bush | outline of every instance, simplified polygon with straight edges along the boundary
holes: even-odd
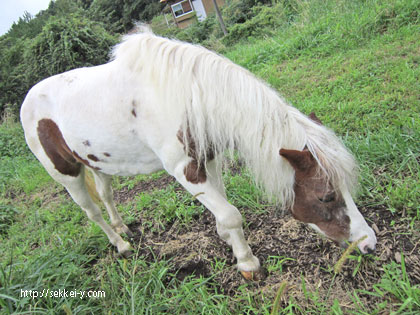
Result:
[[[25,83],[26,71],[27,71],[26,66],[23,62],[23,56],[25,49],[28,45],[30,40],[23,38],[18,38],[14,40],[9,38],[3,37],[0,43],[1,47],[0,71],[0,117],[6,108],[6,104],[16,104],[17,100],[22,100],[27,91],[27,88]],[[15,114],[19,111],[16,105],[14,107],[10,106],[9,107]]]
[[[225,23],[232,26],[235,24],[240,24],[244,23],[256,15],[254,8],[256,6],[271,5],[273,1],[269,0],[237,0],[233,1],[223,8],[223,15]]]
[[[62,18],[51,18],[43,30],[33,41],[30,47],[25,52],[24,58],[26,63],[29,68],[30,78],[30,83],[32,84],[46,77],[50,76],[79,67],[96,65],[104,63],[108,61],[110,48],[117,42],[116,38],[112,36],[101,26],[85,18],[77,16]]]
[[[235,24],[228,28],[229,33],[223,40],[224,43],[230,45],[242,39],[247,38],[250,36],[273,35],[277,28],[286,22],[285,10],[283,9],[283,5],[278,4],[272,7],[264,6],[259,5],[254,7],[250,11],[253,17],[247,20],[241,24]]]
[[[0,88],[0,104],[12,103],[15,114],[19,111],[20,106],[27,92],[34,84],[47,77],[79,67],[98,65],[108,61],[110,48],[117,42],[117,38],[111,35],[98,23],[77,15],[64,17],[51,17],[38,35],[32,39],[18,39],[8,48],[3,49],[4,57],[1,62],[2,68]],[[2,38],[2,42],[7,43],[7,39]],[[5,109],[1,107],[0,114]]]
[[[217,34],[219,30],[219,26],[214,14],[207,17],[204,21],[195,23],[189,26],[177,34],[176,33],[176,38],[180,40],[189,42],[194,43],[203,43],[207,40],[213,35]]]

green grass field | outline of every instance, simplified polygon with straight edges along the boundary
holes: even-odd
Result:
[[[358,159],[361,169],[359,194],[356,202],[367,216],[369,223],[379,226],[377,255],[364,257],[355,251],[346,262],[342,272],[335,275],[333,269],[343,251],[317,235],[310,241],[300,240],[301,252],[291,247],[298,238],[292,231],[298,231],[312,237],[311,231],[290,219],[280,242],[270,244],[283,250],[270,249],[261,254],[269,276],[263,283],[249,283],[242,279],[236,270],[230,249],[220,241],[203,207],[162,172],[154,175],[115,179],[113,184],[119,201],[118,208],[126,223],[137,232],[133,243],[135,258],[120,259],[99,227],[91,223],[60,185],[56,184],[27,149],[21,128],[15,117],[4,117],[0,130],[0,314],[40,313],[48,314],[292,314],[420,314],[420,42],[419,3],[413,0],[363,1],[324,1],[300,1],[300,12],[294,19],[275,30],[274,36],[251,37],[223,51],[226,56],[268,82],[296,107],[307,114],[314,111],[321,120],[338,134]],[[268,230],[258,240],[257,218],[271,218],[276,209],[265,201],[246,171],[236,166],[224,175],[229,200],[246,216],[246,233],[253,249],[270,237]],[[104,292],[106,297],[66,297],[58,290]],[[36,297],[22,296],[25,290],[58,292],[58,296]],[[308,260],[308,250],[317,250],[319,260]],[[204,253],[197,247],[215,250],[216,254]],[[277,293],[284,280],[287,288]]]

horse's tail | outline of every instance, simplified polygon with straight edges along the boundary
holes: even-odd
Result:
[[[101,204],[101,199],[96,189],[96,185],[93,177],[91,172],[87,170],[85,170],[84,175],[84,177],[86,188],[90,196],[94,202],[95,203],[99,205]]]

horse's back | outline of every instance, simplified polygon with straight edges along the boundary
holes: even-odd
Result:
[[[161,164],[156,157],[148,142],[148,135],[157,133],[151,131],[154,126],[155,114],[149,101],[144,97],[146,92],[139,79],[133,79],[128,75],[119,74],[109,63],[101,66],[77,69],[45,79],[36,85],[29,91],[21,109],[21,119],[27,141],[29,146],[37,157],[42,156],[45,148],[40,141],[41,133],[47,129],[41,127],[47,125],[55,127],[47,130],[59,131],[66,145],[73,154],[77,154],[79,160],[91,167],[109,174],[128,175],[151,172],[161,168]]]

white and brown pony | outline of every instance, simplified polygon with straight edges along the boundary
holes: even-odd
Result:
[[[253,278],[260,269],[260,262],[252,253],[244,237],[242,226],[242,217],[238,210],[227,201],[221,176],[220,159],[227,156],[224,152],[238,152],[254,176],[256,182],[281,206],[290,208],[295,218],[307,223],[321,233],[338,242],[352,241],[367,236],[358,246],[363,253],[375,250],[376,236],[358,210],[351,196],[356,184],[357,168],[354,159],[335,135],[314,117],[310,118],[289,105],[272,89],[249,72],[226,59],[201,47],[155,36],[147,29],[141,33],[127,36],[113,51],[113,58],[109,63],[94,67],[77,69],[45,79],[30,90],[21,108],[21,119],[29,147],[52,177],[66,188],[76,203],[86,212],[88,217],[99,225],[121,254],[130,252],[130,244],[121,238],[120,233],[131,234],[116,210],[112,197],[111,175],[125,176],[150,173],[164,169],[214,214],[217,224],[217,232],[233,249],[239,269],[246,278]],[[111,225],[105,222],[100,210],[87,192],[84,176],[86,167],[93,171],[97,190],[110,216]]]

